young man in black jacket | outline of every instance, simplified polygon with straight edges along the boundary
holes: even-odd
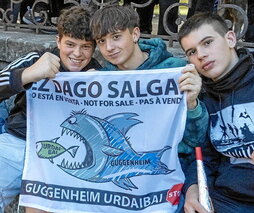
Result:
[[[93,39],[89,28],[90,14],[86,9],[80,6],[75,6],[63,12],[59,18],[57,28],[58,28],[57,47],[51,51],[40,52],[32,52],[16,60],[10,64],[0,72],[0,101],[7,99],[16,94],[15,104],[8,117],[5,123],[5,127],[6,133],[0,134],[0,168],[1,172],[0,179],[0,212],[4,212],[4,207],[10,203],[13,199],[19,193],[24,160],[24,155],[26,135],[26,90],[31,88],[32,84],[46,78],[54,78],[58,72],[71,72],[86,71],[90,69],[97,69],[101,68],[100,64],[92,57],[95,49],[95,43]]]
[[[240,213],[254,213],[254,162],[253,158],[254,144],[254,98],[253,94],[254,88],[254,63],[253,56],[249,53],[247,49],[236,49],[236,37],[234,32],[229,30],[225,21],[219,16],[215,14],[203,13],[192,16],[185,22],[179,32],[179,41],[189,60],[196,67],[202,78],[204,91],[201,95],[201,99],[206,104],[210,117],[210,127],[209,136],[211,142],[204,143],[203,152],[205,166],[210,194],[214,207],[215,212]],[[207,213],[198,201],[198,190],[195,163],[187,171],[185,188],[186,192],[185,212],[190,213],[198,212],[201,213]]]

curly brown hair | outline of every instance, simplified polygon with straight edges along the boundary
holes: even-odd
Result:
[[[69,8],[62,11],[60,17],[59,15],[57,26],[59,39],[61,40],[61,38],[65,35],[73,38],[78,39],[89,41],[93,41],[92,35],[89,26],[90,21],[91,17],[91,13],[89,9],[85,7],[81,6],[74,6]]]

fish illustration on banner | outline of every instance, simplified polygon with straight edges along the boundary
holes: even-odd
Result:
[[[130,178],[142,175],[147,175],[168,174],[174,171],[174,169],[171,170],[163,163],[160,160],[164,152],[172,147],[166,146],[160,150],[138,153],[132,148],[128,138],[126,135],[129,129],[143,122],[135,118],[133,118],[139,116],[134,113],[120,113],[114,114],[103,119],[90,115],[84,110],[78,112],[74,112],[61,124],[62,130],[62,135],[71,135],[74,140],[78,140],[86,147],[86,156],[82,162],[69,163],[66,159],[63,158],[61,164],[56,165],[61,169],[70,175],[82,180],[100,183],[113,181],[112,182],[116,185],[126,190],[137,189],[138,187],[131,182]],[[37,154],[39,158],[44,158],[48,159],[53,163],[52,158],[58,156],[64,152],[69,151],[72,157],[75,157],[78,147],[74,146],[67,149],[55,142],[60,138],[58,138],[51,141],[42,141],[37,142],[37,145],[41,144],[42,145]],[[122,166],[121,163],[113,169],[111,165],[126,161],[130,164]],[[43,154],[48,147],[51,154],[46,156]],[[134,162],[143,162],[138,164]]]
[[[49,159],[50,162],[53,163],[53,158],[55,158],[64,153],[65,152],[69,152],[72,157],[74,158],[79,147],[77,146],[73,146],[67,149],[63,146],[62,145],[57,143],[59,137],[49,141],[38,141],[36,144],[36,148],[38,157],[41,158]]]
[[[129,71],[90,72],[58,73],[55,79],[46,79],[33,84],[26,94],[27,100],[27,140],[24,169],[19,204],[23,206],[40,209],[48,212],[75,213],[88,212],[92,213],[101,212],[121,213],[134,212],[141,213],[154,212],[176,212],[182,196],[181,190],[185,180],[178,156],[178,146],[183,137],[186,123],[187,110],[186,95],[181,92],[177,82],[181,73],[181,68],[169,69]]]

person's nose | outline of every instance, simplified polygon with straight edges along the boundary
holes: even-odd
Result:
[[[206,50],[202,48],[198,48],[197,51],[197,55],[198,59],[202,59],[207,56],[207,51]]]
[[[76,57],[79,57],[81,54],[81,47],[77,46],[75,47],[73,52]]]
[[[108,39],[107,41],[106,39],[106,50],[110,52],[111,51],[114,49],[114,45],[112,41]]]

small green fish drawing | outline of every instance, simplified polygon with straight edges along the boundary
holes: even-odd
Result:
[[[40,158],[49,159],[50,162],[53,163],[53,158],[55,158],[66,152],[66,151],[74,158],[76,154],[79,147],[80,146],[72,146],[67,149],[63,146],[61,144],[57,143],[59,137],[49,141],[40,141],[36,142],[36,152],[38,157]]]

